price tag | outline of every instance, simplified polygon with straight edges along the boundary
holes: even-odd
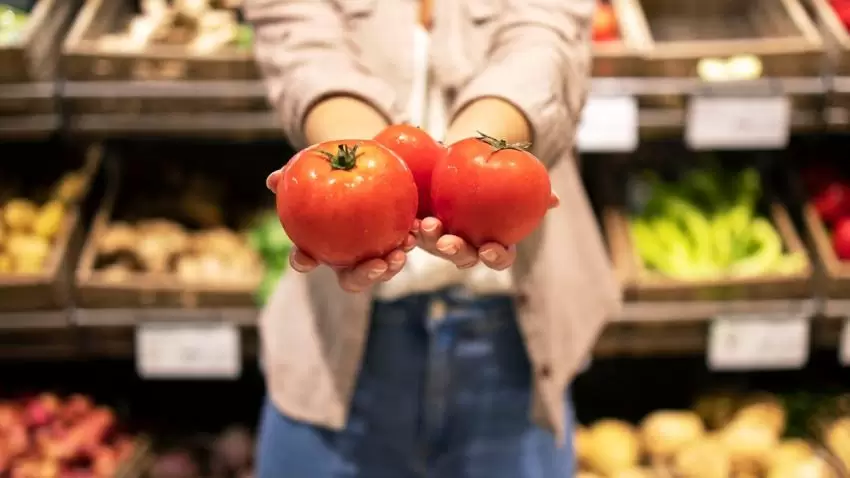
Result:
[[[639,143],[638,103],[634,97],[589,97],[583,110],[577,133],[577,146],[580,152],[630,152],[635,150]]]
[[[846,366],[850,365],[850,319],[845,319],[840,338],[839,347],[839,361],[842,365]]]
[[[151,322],[139,325],[136,330],[135,354],[137,371],[140,377],[150,379],[234,379],[240,377],[242,361],[240,334],[235,324],[223,323],[170,322]]]
[[[787,97],[783,97],[730,98],[695,97],[691,99],[688,109],[685,136],[686,144],[693,150],[754,149],[784,149],[789,141],[791,121],[791,104]]]
[[[750,315],[725,316],[716,318],[710,325],[708,349],[708,365],[713,370],[743,371],[748,370],[778,370],[803,368],[808,360],[809,348],[809,322],[807,317],[800,314],[792,316],[768,316],[754,314]]]

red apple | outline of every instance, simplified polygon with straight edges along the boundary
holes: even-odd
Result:
[[[833,235],[832,237],[834,250],[839,259],[844,260],[850,260],[850,218],[845,217],[837,222],[833,230]]]
[[[829,224],[833,223],[850,213],[850,186],[842,182],[836,181],[827,185],[817,194],[812,197],[813,204],[822,220]]]
[[[592,29],[593,41],[608,41],[618,38],[618,29],[616,16],[612,6],[606,3],[599,3],[593,19]]]

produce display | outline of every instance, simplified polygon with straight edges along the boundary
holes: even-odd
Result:
[[[619,30],[616,15],[613,8],[609,3],[602,1],[598,1],[596,10],[593,18],[592,29],[592,38],[594,42],[604,42],[619,39]]]
[[[737,81],[755,80],[761,77],[763,73],[763,65],[760,59],[753,55],[734,55],[727,58],[704,58],[699,61],[697,65],[697,74],[702,80],[710,82]]]
[[[246,25],[240,24],[238,13],[241,1],[233,0],[141,0],[141,14],[132,18],[125,30],[118,33],[104,35],[99,40],[99,47],[105,50],[128,52],[139,52],[151,45],[171,45],[184,46],[191,54],[212,54],[228,46],[235,46],[247,49],[251,46],[253,37],[252,30]]]
[[[137,446],[132,437],[116,431],[117,420],[113,411],[108,408],[95,405],[90,398],[80,395],[73,395],[64,399],[52,394],[43,394],[33,398],[17,401],[0,401],[0,476],[12,478],[114,478],[120,465],[135,455]]]
[[[383,257],[390,252],[403,246],[415,221],[418,204],[418,194],[413,176],[408,168],[400,158],[374,140],[360,141],[332,141],[311,146],[296,154],[285,166],[277,188],[277,210],[281,224],[296,246],[318,262],[339,267],[351,266],[370,259]]]
[[[278,217],[274,211],[269,211],[257,217],[249,233],[249,244],[261,257],[265,266],[265,271],[263,279],[257,292],[257,300],[260,306],[267,301],[286,269],[289,255],[293,245],[291,241],[281,227]]]
[[[803,180],[812,204],[818,215],[830,230],[833,248],[837,257],[844,261],[850,260],[850,183],[838,168],[820,165],[806,168],[802,173]]]
[[[423,130],[414,126],[404,124],[390,126],[373,139],[396,154],[407,164],[413,175],[419,194],[419,199],[417,217],[421,219],[433,215],[431,204],[431,181],[432,173],[436,164],[446,153],[446,149]]]
[[[435,215],[442,223],[446,231],[461,237],[475,247],[479,247],[488,242],[496,242],[503,245],[515,245],[530,234],[539,226],[551,203],[551,186],[548,173],[543,163],[526,150],[527,145],[513,145],[482,134],[475,138],[464,139],[449,146],[448,154],[435,165],[431,185],[432,205]]]
[[[647,194],[642,204],[633,204],[630,220],[630,230],[632,241],[643,264],[650,271],[668,277],[683,280],[696,280],[729,277],[749,277],[767,274],[795,274],[805,270],[808,261],[803,253],[787,253],[784,249],[783,240],[768,218],[759,213],[759,206],[762,185],[760,175],[755,169],[747,168],[734,173],[713,166],[701,169],[693,169],[670,181],[664,180],[653,173],[646,173],[635,188],[645,190]]]
[[[254,452],[254,435],[244,427],[238,426],[232,426],[210,441],[202,440],[194,446],[182,446],[174,447],[158,454],[146,478],[253,478]]]
[[[15,44],[21,39],[29,17],[27,13],[7,4],[0,3],[0,47]]]
[[[222,183],[201,175],[178,176],[183,179],[176,180],[169,190],[181,192],[175,197],[162,190],[159,194],[127,194],[133,197],[119,216],[96,239],[95,274],[103,279],[117,283],[130,281],[142,274],[175,278],[188,284],[232,285],[241,283],[251,288],[260,283],[264,271],[260,257],[249,244],[247,230],[234,230],[234,220],[227,217],[221,206],[227,199]]]
[[[38,191],[30,198],[25,197],[20,185],[15,183],[14,179],[9,177],[0,178],[0,274],[38,274],[42,271],[69,206],[77,203],[85,192],[87,173],[80,171],[67,173],[54,185],[46,191]]]
[[[702,397],[691,410],[658,410],[649,414],[636,426],[618,419],[602,419],[575,431],[575,446],[580,469],[579,478],[630,478],[649,477],[712,478],[839,478],[839,473],[824,455],[824,451],[815,442],[787,436],[791,411],[778,397],[766,394],[745,396],[719,394]]]

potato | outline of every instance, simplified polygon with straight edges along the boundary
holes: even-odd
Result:
[[[123,222],[115,222],[108,227],[103,235],[98,240],[98,252],[103,255],[112,255],[126,251],[130,251],[134,249],[138,238],[136,230],[128,224]]]
[[[610,419],[604,419],[593,424],[589,430],[589,447],[587,455],[588,464],[591,469],[606,476],[610,476],[619,471],[633,468],[637,466],[640,456],[640,444],[637,434],[632,426],[622,421]]]
[[[12,258],[8,255],[4,254],[0,254],[0,274],[7,274],[13,271],[13,263]]]
[[[12,231],[23,232],[29,231],[36,217],[38,209],[31,201],[24,199],[11,199],[5,205],[3,209],[3,221]]]
[[[701,418],[695,413],[690,411],[668,410],[659,410],[648,415],[643,421],[640,428],[642,443],[648,454],[654,458],[665,459],[672,456],[683,447],[705,435],[705,427]]]
[[[54,237],[60,228],[65,212],[64,206],[61,202],[55,201],[51,201],[46,204],[40,209],[36,218],[33,224],[33,233],[46,239],[50,239]]]
[[[31,235],[16,234],[9,237],[7,244],[7,253],[11,256],[14,266],[14,272],[29,274],[40,272],[49,253],[50,245],[47,240],[39,236]]]

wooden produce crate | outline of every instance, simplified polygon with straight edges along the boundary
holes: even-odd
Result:
[[[850,35],[828,0],[808,0],[816,22],[822,33],[827,49],[832,61],[832,71],[839,76],[850,76]]]
[[[813,244],[815,253],[821,264],[823,273],[825,277],[825,291],[829,299],[850,299],[850,262],[843,261],[838,258],[833,248],[830,234],[826,225],[822,220],[811,202],[807,202],[803,207],[803,218],[805,226]]]
[[[761,61],[763,77],[799,77],[818,76],[821,71],[823,42],[815,26],[798,0],[719,0],[715,1],[693,0],[670,1],[666,0],[640,0],[645,16],[642,28],[652,44],[645,58],[650,77],[696,77],[699,62],[704,59],[727,60],[738,55],[753,55]],[[624,0],[637,3],[638,0]]]
[[[180,45],[149,45],[139,52],[105,48],[100,41],[104,35],[115,33],[127,27],[133,16],[140,12],[135,2],[110,0],[88,0],[78,15],[71,30],[64,43],[63,62],[65,77],[72,81],[153,80],[250,80],[259,78],[251,49],[227,47],[209,55],[192,53],[187,47]]]
[[[592,42],[593,68],[593,77],[636,77],[642,75],[641,62],[641,49],[646,47],[646,43],[641,36],[642,31],[640,22],[643,17],[639,4],[621,0],[608,0],[600,3],[607,4],[613,10],[619,35],[617,39],[602,41],[596,41]]]
[[[0,311],[9,312],[62,309],[71,305],[71,283],[74,265],[83,237],[80,203],[67,203],[57,232],[53,237],[49,252],[42,270],[36,273],[0,273]],[[14,157],[44,154],[34,166],[32,162],[23,161],[5,162],[0,163],[0,169],[6,169],[1,175],[20,179],[22,196],[27,197],[27,193],[35,193],[32,199],[37,202],[41,199],[39,191],[48,187],[74,168],[79,172],[78,185],[81,197],[87,193],[101,162],[101,149],[97,146],[90,147],[84,156],[68,163],[37,150],[26,153],[28,146],[23,146],[18,150],[9,144],[3,152],[12,152]]]
[[[223,228],[239,232],[249,217],[248,212],[264,204],[270,196],[263,186],[263,178],[267,171],[260,171],[258,175],[233,170],[232,163],[214,161],[211,157],[216,146],[189,145],[183,151],[177,147],[167,154],[136,145],[127,149],[115,166],[121,170],[108,176],[105,198],[93,221],[76,273],[76,303],[82,309],[188,309],[255,308],[255,294],[262,276],[261,265],[256,275],[223,274],[215,278],[206,273],[195,274],[191,280],[179,277],[180,259],[188,254],[197,259],[205,254],[198,250],[198,232]],[[180,249],[171,250],[163,267],[147,267],[153,263],[141,261],[144,240],[140,239],[110,253],[104,252],[107,234],[118,222],[130,227],[142,239],[140,224],[153,220],[180,226]],[[193,182],[203,188],[209,187],[208,174],[216,170],[219,181],[214,183],[217,192],[220,185],[227,191],[213,200],[193,201],[190,194],[180,194],[184,188],[188,189]],[[117,277],[107,267],[117,264],[131,264]],[[205,176],[195,176],[199,171]],[[219,205],[228,205],[220,210]]]
[[[61,50],[61,42],[80,4],[80,0],[38,0],[33,8],[22,36],[15,44],[0,47],[0,83],[23,83],[50,80],[54,78],[57,71]]]
[[[607,187],[609,194],[602,212],[604,233],[608,238],[609,253],[620,278],[624,276],[623,283],[624,300],[628,301],[671,302],[710,301],[745,301],[810,299],[812,291],[812,268],[801,239],[786,208],[778,199],[769,194],[763,198],[759,209],[770,221],[782,239],[784,252],[802,254],[806,259],[806,267],[796,274],[770,274],[741,277],[722,277],[700,280],[684,280],[665,276],[647,269],[640,257],[633,242],[625,197],[625,187],[613,184],[626,185],[625,173],[618,181],[612,176]]]

